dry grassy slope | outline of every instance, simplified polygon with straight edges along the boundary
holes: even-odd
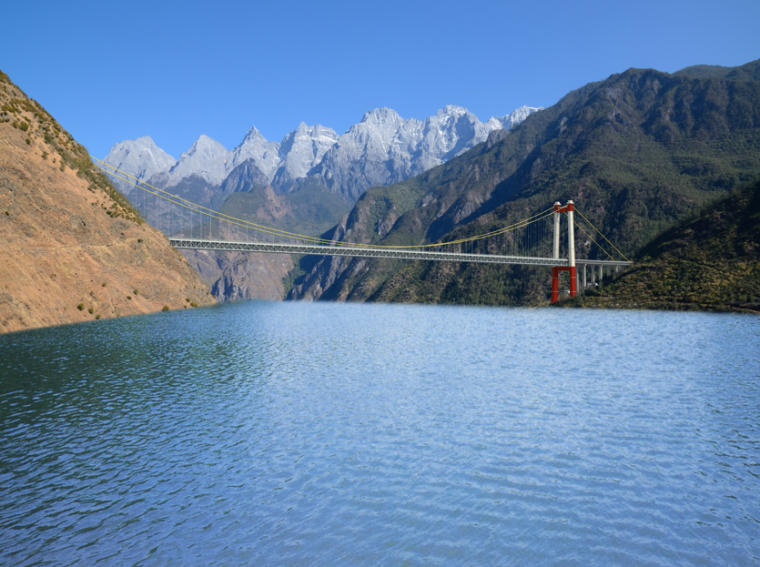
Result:
[[[31,100],[0,72],[0,238],[3,244],[0,250],[0,332],[5,332],[112,317],[161,311],[164,306],[175,309],[215,303],[206,287],[181,254],[170,246],[162,234],[141,221],[129,206],[91,165],[86,152],[39,104]]]

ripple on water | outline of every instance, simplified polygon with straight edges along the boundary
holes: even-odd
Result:
[[[526,564],[747,565],[760,563],[760,360],[757,356],[760,321],[753,317],[695,314],[275,303],[255,302],[0,336],[0,564],[138,563],[147,565],[234,564],[321,565],[328,564]]]

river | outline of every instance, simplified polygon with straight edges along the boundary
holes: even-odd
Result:
[[[677,565],[758,565],[760,550],[760,317],[718,314],[583,310],[249,302],[0,335],[0,564],[5,565]]]

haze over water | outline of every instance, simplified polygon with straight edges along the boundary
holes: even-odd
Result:
[[[247,302],[0,336],[0,565],[138,564],[143,565],[674,565],[754,565],[760,559],[760,318],[752,316],[646,312]]]

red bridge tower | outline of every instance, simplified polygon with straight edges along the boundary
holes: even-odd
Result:
[[[577,282],[575,258],[573,207],[573,201],[568,201],[566,206],[562,207],[560,203],[556,202],[554,206],[554,235],[553,258],[559,260],[560,226],[561,213],[567,213],[568,219],[568,264],[565,266],[557,266],[552,268],[552,288],[551,303],[557,303],[559,298],[559,273],[562,271],[569,271],[570,297],[575,297],[577,294]]]

